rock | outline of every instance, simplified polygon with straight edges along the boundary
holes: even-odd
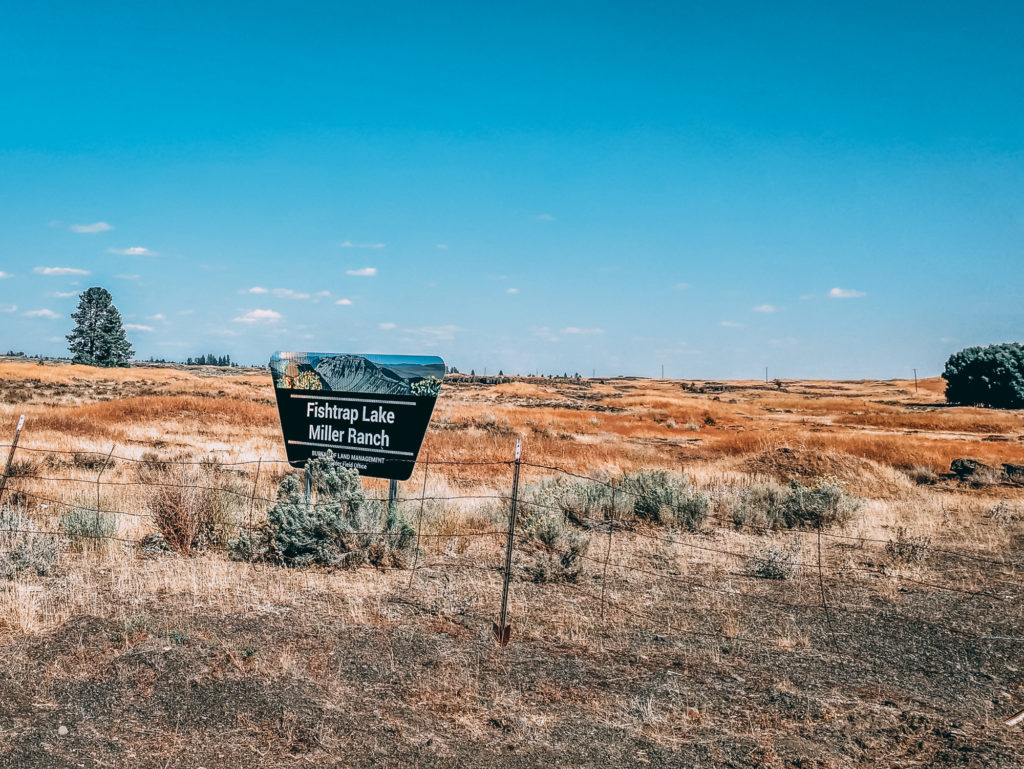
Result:
[[[958,458],[951,461],[950,471],[954,474],[961,480],[969,479],[978,474],[996,472],[995,468],[973,459],[967,458]]]
[[[58,736],[62,737],[67,736],[69,732],[68,728],[64,725],[60,725],[57,731]]]
[[[1020,484],[1024,482],[1024,465],[1009,463],[1002,464],[1003,473],[1009,481]]]

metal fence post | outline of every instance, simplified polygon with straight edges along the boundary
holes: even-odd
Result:
[[[15,435],[12,442],[3,473],[0,477],[0,502],[2,500],[6,485],[17,446],[25,421],[25,417],[22,413],[19,418]]]
[[[503,647],[508,644],[510,637],[510,625],[506,624],[508,596],[511,573],[515,531],[517,516],[517,500],[521,459],[522,439],[517,439],[515,449],[513,484],[509,515],[501,608],[498,622],[493,624],[493,632],[498,645]]]

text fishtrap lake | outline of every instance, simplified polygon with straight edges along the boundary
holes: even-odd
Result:
[[[288,459],[293,466],[302,466],[311,457],[333,452],[338,461],[368,476],[404,480],[410,476],[432,413],[445,371],[444,360],[435,356],[409,356],[295,352],[275,352],[270,361]]]

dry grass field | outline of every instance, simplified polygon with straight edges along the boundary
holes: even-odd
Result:
[[[0,443],[9,443],[20,413],[27,419],[3,502],[18,523],[0,532],[0,551],[30,536],[58,542],[50,569],[14,568],[0,590],[0,767],[410,767],[543,766],[828,767],[1024,767],[1023,727],[1003,723],[1024,705],[1024,483],[1014,467],[1024,463],[1024,413],[944,406],[942,380],[888,381],[683,382],[664,380],[446,380],[416,470],[400,491],[400,509],[419,532],[416,553],[386,568],[302,569],[230,560],[224,541],[265,519],[286,466],[269,374],[253,370],[154,366],[117,370],[0,360]],[[524,444],[520,497],[525,516],[544,513],[544,500],[612,495],[610,507],[563,507],[557,516],[585,544],[570,576],[539,578],[535,564],[567,554],[517,534],[510,604],[512,642],[498,649],[490,633],[500,600],[515,439]],[[217,494],[220,535],[184,553],[144,546],[157,529],[154,482]],[[634,514],[629,479],[645,470],[662,470],[702,512],[693,522]],[[765,511],[775,497],[832,492],[848,512],[821,527],[771,525]],[[111,520],[101,540],[67,535],[75,513]],[[986,464],[969,478],[949,473],[958,457]],[[183,462],[172,474],[152,475],[156,459]],[[369,494],[384,495],[386,483],[366,481]]]

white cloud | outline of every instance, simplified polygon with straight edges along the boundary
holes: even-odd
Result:
[[[536,220],[547,222],[554,221],[555,217],[548,213],[543,213],[536,216]]]
[[[275,311],[267,309],[256,309],[248,312],[241,316],[235,318],[233,322],[246,323],[275,323],[282,319],[282,315]]]
[[[436,245],[437,250],[438,249],[442,249],[443,250],[448,249],[448,245],[443,243],[440,243]]]
[[[958,342],[959,340],[955,338],[949,337],[943,337],[938,340],[944,344],[950,344]]]
[[[582,335],[596,335],[603,334],[604,330],[600,328],[591,328],[567,327],[561,330],[561,334]]]
[[[147,332],[152,332],[154,329],[150,326],[139,324],[126,323],[124,325],[124,329],[131,330]]]
[[[327,290],[321,290],[323,291],[316,292],[313,296],[320,297],[329,297],[331,294],[331,292]]]
[[[307,293],[296,292],[290,289],[276,288],[271,292],[275,297],[301,300],[310,299],[311,295]]]
[[[140,256],[153,256],[157,255],[156,252],[150,250],[144,247],[137,246],[121,249],[117,249],[111,248],[107,249],[108,253],[123,255]]]
[[[136,280],[142,276],[138,274],[118,274],[113,277],[120,279],[131,280]]]
[[[50,295],[56,298],[70,298],[75,296],[79,293],[71,290],[70,292],[54,292]]]
[[[348,306],[352,305],[352,300],[345,298],[343,298],[338,300],[333,304],[343,306]]]
[[[386,247],[386,243],[354,243],[348,240],[347,240],[340,244],[340,247],[345,248],[358,248],[381,249]]]
[[[0,279],[7,279],[12,278],[15,276],[13,274],[0,270]]]
[[[517,288],[508,288],[507,290],[506,288],[506,293],[511,294],[517,294],[521,291]]]
[[[763,313],[774,313],[778,311],[778,309],[776,306],[769,304],[763,304],[757,306],[753,308],[753,311]]]
[[[722,327],[731,328],[738,328],[743,326],[743,324],[736,322],[723,320],[719,323]]]
[[[162,321],[166,319],[165,315],[161,313],[158,313],[147,317],[147,319],[157,321]]]
[[[0,304],[0,312],[11,313],[16,312],[18,308],[17,305],[9,304]]]
[[[260,286],[254,286],[248,289],[240,291],[239,293],[252,294],[266,294],[270,291],[268,289]]]
[[[49,276],[90,275],[89,271],[77,268],[59,267],[41,267],[34,268],[34,273]]]
[[[774,347],[790,347],[799,344],[799,340],[794,337],[785,337],[781,338],[769,339],[769,344]]]
[[[62,317],[50,309],[42,309],[24,312],[24,315],[28,317],[37,317],[51,319],[56,319]]]
[[[866,296],[865,292],[852,289],[844,289],[836,287],[830,290],[828,295],[830,298],[837,299],[860,298]]]
[[[378,327],[382,330],[391,330],[396,328],[397,324],[390,322],[381,322]]]
[[[74,232],[86,234],[93,234],[113,230],[113,226],[104,221],[101,221],[90,224],[76,225],[72,225],[68,228]]]
[[[377,268],[371,267],[366,267],[359,269],[351,269],[346,271],[346,274],[351,276],[372,277],[377,275]]]

